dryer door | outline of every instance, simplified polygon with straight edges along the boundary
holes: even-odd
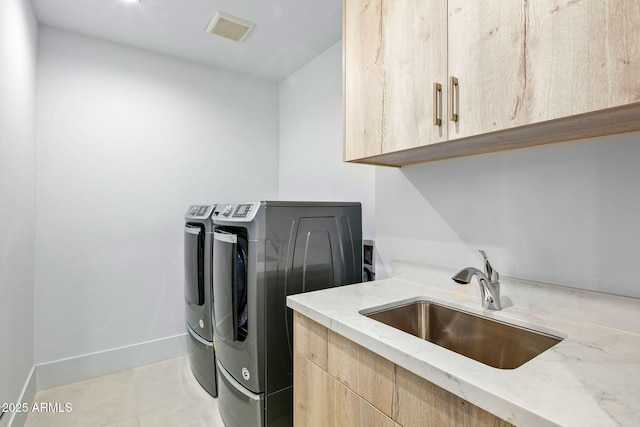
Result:
[[[214,319],[215,330],[219,338],[223,341],[244,341],[247,334],[247,247],[246,240],[233,233],[217,229],[214,233],[213,267]]]

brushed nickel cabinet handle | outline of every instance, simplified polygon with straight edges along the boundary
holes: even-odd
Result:
[[[456,97],[455,97],[458,85],[458,80],[455,76],[451,76],[450,81],[450,99],[449,101],[451,109],[450,114],[450,121],[457,122],[458,120],[458,114],[456,108]]]
[[[440,83],[435,82],[433,86],[434,87],[433,102],[434,100],[433,111],[433,124],[436,126],[441,126],[441,115],[439,111],[439,102],[441,95],[442,88]]]

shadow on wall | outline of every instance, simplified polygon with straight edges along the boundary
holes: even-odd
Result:
[[[386,246],[384,258],[420,261],[453,267],[482,264],[477,249],[484,248],[502,275],[640,298],[640,290],[632,288],[624,276],[624,271],[640,259],[640,250],[636,242],[640,232],[640,223],[636,219],[640,204],[640,174],[634,160],[640,158],[640,133],[633,133],[581,142],[557,144],[527,149],[435,162],[392,170],[380,168],[376,176],[378,206],[376,227],[380,247]],[[394,222],[386,218],[393,214],[393,208],[401,207],[403,220]]]

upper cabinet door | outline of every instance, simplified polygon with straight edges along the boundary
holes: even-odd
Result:
[[[449,0],[449,74],[458,78],[458,85],[454,89],[453,107],[458,114],[458,122],[449,122],[449,140],[572,116],[640,102],[640,38],[637,31],[640,26],[640,2],[635,0],[525,0],[502,2],[491,0],[467,1],[463,0]]]
[[[530,82],[532,121],[538,122],[640,102],[640,0],[529,0],[526,23],[527,55],[527,69]]]
[[[527,73],[526,12],[526,0],[506,1],[484,0],[448,0],[448,53],[449,75],[457,79],[457,85],[452,85],[450,78],[448,88],[453,97],[449,101],[448,109],[457,114],[457,121],[449,121],[449,140],[511,128],[528,122],[527,97],[530,90]]]
[[[625,132],[640,130],[640,0],[344,0],[345,161],[399,166],[420,162]],[[442,121],[434,126],[434,117]]]
[[[446,41],[447,35],[446,0],[385,1],[379,0],[344,0],[344,31],[343,35],[345,100],[345,160],[352,160],[429,144],[447,139],[446,118],[442,110],[446,105]],[[434,125],[434,107],[438,109],[443,125]],[[434,83],[441,83],[442,90],[436,94]]]

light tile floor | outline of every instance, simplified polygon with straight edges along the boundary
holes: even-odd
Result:
[[[58,407],[63,408],[66,403],[70,403],[72,410],[68,412],[30,412],[24,427],[69,427],[73,426],[84,427],[180,427],[203,426],[224,427],[220,417],[216,399],[212,398],[199,384],[192,374],[188,357],[184,356],[103,376],[36,392],[34,403],[59,403]]]

